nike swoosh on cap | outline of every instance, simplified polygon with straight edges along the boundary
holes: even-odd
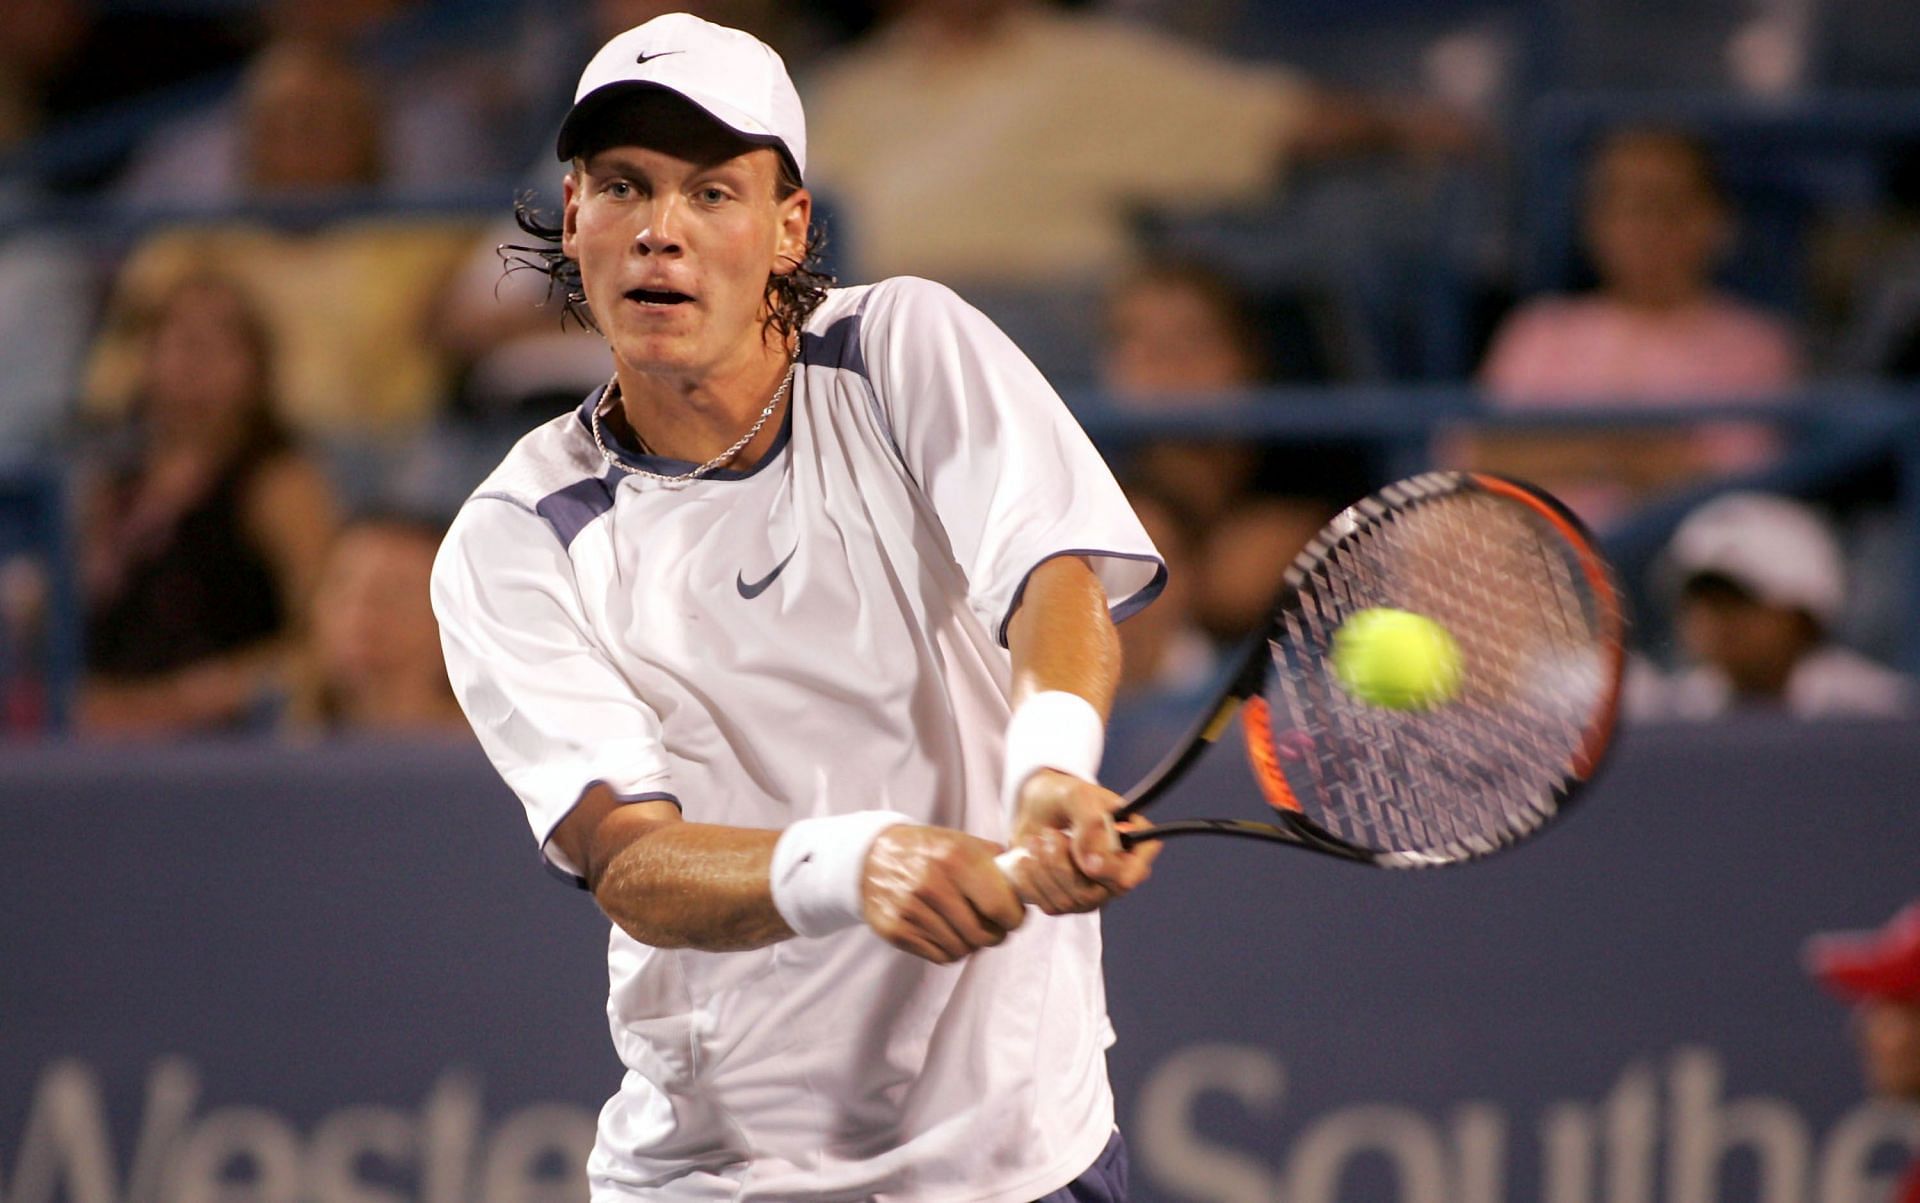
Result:
[[[765,577],[755,582],[748,583],[741,572],[736,574],[736,586],[741,598],[751,600],[756,598],[767,589],[781,573],[797,552],[797,544]]]

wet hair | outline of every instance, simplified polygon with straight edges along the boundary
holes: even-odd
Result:
[[[599,329],[587,303],[578,263],[561,251],[563,229],[559,221],[538,208],[532,193],[524,193],[515,200],[514,215],[517,226],[536,242],[532,244],[502,244],[498,249],[506,273],[528,269],[548,277],[548,301],[557,294],[563,299],[563,322],[570,319],[595,332]],[[785,338],[796,336],[836,282],[823,263],[827,237],[819,223],[810,223],[805,235],[805,252],[788,273],[770,273],[764,293],[770,311],[765,326]],[[775,201],[785,201],[803,186],[785,154],[776,156],[780,166],[774,189]]]

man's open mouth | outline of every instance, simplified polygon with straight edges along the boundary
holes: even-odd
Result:
[[[625,295],[630,300],[641,304],[658,305],[674,305],[691,302],[694,298],[682,292],[636,288],[628,291]]]

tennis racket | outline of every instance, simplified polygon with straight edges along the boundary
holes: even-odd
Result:
[[[1121,835],[1124,842],[1215,834],[1269,841],[1390,869],[1460,864],[1513,845],[1563,814],[1600,765],[1613,736],[1624,661],[1625,612],[1612,573],[1579,520],[1545,492],[1517,481],[1478,473],[1433,471],[1389,486],[1344,510],[1294,559],[1262,631],[1224,688],[1181,744],[1127,794],[1121,820],[1154,804],[1228,729],[1237,714],[1254,777],[1268,804],[1263,818],[1180,818]],[[1354,614],[1381,607],[1414,612],[1441,624],[1459,649],[1457,685],[1446,699],[1418,709],[1373,705],[1348,693],[1331,661],[1335,633]],[[1025,853],[1017,848],[1000,859],[1008,869]]]

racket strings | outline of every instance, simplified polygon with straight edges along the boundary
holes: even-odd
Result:
[[[1288,691],[1288,710],[1296,723],[1308,723],[1310,715],[1343,714],[1346,730],[1327,734],[1348,736],[1353,748],[1344,755],[1316,754],[1305,761],[1315,787],[1305,794],[1320,803],[1306,808],[1308,817],[1341,838],[1371,846],[1412,847],[1428,843],[1415,829],[1421,818],[1409,809],[1391,805],[1391,773],[1380,750],[1384,744],[1365,712],[1345,707],[1332,678],[1315,659],[1315,651],[1326,646],[1345,616],[1368,607],[1365,592],[1372,550],[1355,541],[1339,546],[1325,572],[1315,577],[1317,605],[1307,605],[1289,648],[1305,653],[1275,679],[1299,685]]]
[[[1496,740],[1497,763],[1523,779],[1509,784],[1532,787],[1491,791],[1486,797],[1525,803],[1537,798],[1559,777],[1562,749],[1578,738],[1587,709],[1539,705],[1561,697],[1532,685],[1545,664],[1590,641],[1584,632],[1576,632],[1568,619],[1582,608],[1563,557],[1531,527],[1524,512],[1494,499],[1475,496],[1471,520],[1458,525],[1480,543],[1464,555],[1424,564],[1418,582],[1425,585],[1408,608],[1426,605],[1443,612],[1442,623],[1457,625],[1476,645],[1488,668],[1468,677],[1463,692],[1469,711],[1461,717],[1482,724]],[[1463,724],[1437,727],[1438,732],[1457,737],[1479,730]],[[1449,577],[1458,584],[1466,606],[1450,605]]]
[[[1585,742],[1606,681],[1598,602],[1561,536],[1526,506],[1494,495],[1462,490],[1371,517],[1305,572],[1275,655],[1285,661],[1272,676],[1268,701],[1291,731],[1279,756],[1306,818],[1343,840],[1374,849],[1452,856],[1488,851],[1533,829],[1551,815],[1558,787]],[[1346,695],[1325,660],[1335,631],[1350,615],[1378,606],[1423,613],[1446,628],[1459,647],[1463,674],[1456,695],[1432,710],[1402,711],[1368,705]]]
[[[1561,655],[1572,632],[1566,618],[1581,609],[1577,596],[1558,587],[1572,575],[1547,568],[1554,544],[1544,541],[1527,512],[1491,497],[1471,494],[1408,516],[1437,526],[1411,542],[1424,553],[1407,558],[1408,608],[1429,613],[1458,633],[1464,661],[1477,660],[1486,667],[1466,674],[1458,710],[1449,706],[1451,722],[1414,725],[1408,734],[1417,743],[1425,735],[1449,755],[1435,765],[1467,764],[1478,770],[1465,776],[1457,804],[1446,808],[1456,840],[1471,840],[1489,828],[1528,828],[1545,817],[1537,808],[1564,770],[1565,749],[1578,739],[1583,711],[1545,712],[1538,702],[1560,697],[1530,687],[1545,662]],[[1436,546],[1451,546],[1454,554],[1432,555]]]
[[[1431,598],[1416,590],[1407,606],[1438,610],[1441,622],[1462,631],[1463,656],[1483,665],[1468,677],[1450,723],[1416,725],[1407,733],[1412,742],[1428,744],[1432,769],[1427,780],[1439,777],[1460,790],[1457,800],[1441,808],[1452,820],[1454,842],[1469,840],[1489,825],[1528,826],[1527,808],[1548,792],[1558,773],[1559,749],[1572,737],[1565,727],[1531,705],[1523,685],[1539,650],[1537,634],[1525,624],[1536,614],[1554,612],[1553,599],[1514,585],[1534,581],[1523,566],[1497,565],[1498,576],[1468,576],[1472,589],[1462,592],[1465,608],[1448,607],[1442,586]],[[1428,792],[1443,800],[1453,798],[1428,786]],[[1462,766],[1472,770],[1457,775],[1448,770]],[[1543,736],[1548,744],[1544,756],[1538,748]],[[1437,581],[1440,574],[1429,571],[1425,580]],[[1487,588],[1487,581],[1498,579],[1500,588]],[[1493,814],[1480,813],[1487,806],[1496,808]]]

